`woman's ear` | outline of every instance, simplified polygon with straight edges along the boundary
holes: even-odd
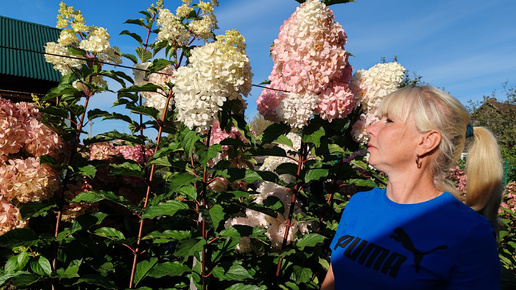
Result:
[[[420,153],[419,156],[427,154],[431,152],[436,148],[438,147],[441,141],[442,137],[440,132],[436,130],[431,130],[422,134],[420,143],[418,144]]]

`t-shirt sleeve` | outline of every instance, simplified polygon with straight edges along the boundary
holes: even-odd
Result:
[[[500,289],[501,271],[495,235],[489,223],[482,223],[475,228],[470,234],[470,236],[466,241],[457,256],[456,263],[453,268],[449,281],[448,289]]]

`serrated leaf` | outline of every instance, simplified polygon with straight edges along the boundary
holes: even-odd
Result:
[[[142,240],[151,239],[162,239],[177,240],[181,240],[186,239],[191,237],[192,233],[189,231],[169,230],[163,231],[165,232],[154,231],[148,234],[144,237],[143,236]]]
[[[144,260],[138,263],[136,267],[136,270],[133,282],[136,285],[141,281],[156,264],[158,260],[158,259],[154,257],[149,260]]]
[[[142,218],[148,218],[150,219],[161,216],[173,216],[177,211],[181,210],[185,210],[189,208],[188,205],[180,201],[176,200],[171,200],[164,202],[156,205],[150,206],[147,208],[142,216]]]
[[[217,229],[221,221],[224,220],[224,211],[222,206],[217,204],[208,210],[212,221],[214,225],[214,229]]]
[[[97,170],[95,166],[91,165],[86,165],[88,166],[81,167],[80,166],[79,171],[82,175],[92,179],[95,177],[96,173]]]
[[[26,228],[17,228],[9,231],[0,236],[0,247],[8,247],[10,248],[18,246],[24,246],[28,247],[34,244],[38,241],[39,237],[32,229]]]
[[[280,175],[283,174],[288,174],[294,176],[296,176],[297,175],[298,165],[293,163],[287,162],[281,164],[276,167],[275,172]]]
[[[134,162],[125,162],[121,164],[111,164],[112,168],[109,175],[127,176],[140,177],[144,177],[145,173],[142,167],[138,163]]]
[[[98,202],[102,200],[108,200],[114,202],[132,210],[136,210],[136,207],[131,204],[125,197],[117,195],[110,191],[91,191],[87,192],[82,192],[71,201],[75,203],[82,202],[87,202],[91,203]]]
[[[179,262],[175,261],[173,262],[167,262],[156,265],[148,272],[148,276],[151,277],[155,278],[172,277],[179,277],[184,275],[184,273],[191,271],[191,269],[185,265]]]
[[[299,238],[296,244],[299,248],[303,249],[305,247],[313,247],[320,243],[321,243],[327,238],[322,235],[314,233],[309,233],[311,234],[307,234],[303,235],[300,239]]]
[[[127,35],[133,38],[134,39],[141,45],[143,44],[142,38],[137,34],[135,33],[133,33],[127,30],[122,30],[124,31],[120,32],[120,35]]]
[[[139,19],[129,19],[124,22],[125,23],[130,24],[134,24],[139,25],[145,27],[145,22],[144,24],[143,20]]]
[[[40,256],[36,259],[32,259],[30,265],[32,270],[37,274],[42,276],[47,275],[45,276],[50,276],[52,272],[51,264],[50,263],[48,259],[43,256]]]
[[[316,180],[315,181],[319,180],[328,176],[328,169],[308,169],[306,171],[304,179],[305,183],[312,181]]]
[[[279,138],[278,137],[282,135],[286,135],[290,130],[290,126],[284,123],[274,123],[270,125],[264,130],[262,137],[262,142],[265,144],[271,143],[275,140]]]
[[[296,284],[305,283],[309,282],[311,279],[313,275],[313,273],[311,269],[307,267],[305,267],[298,265],[294,265],[293,270],[294,270],[293,273],[295,278]]]
[[[218,276],[225,280],[236,281],[241,281],[243,280],[252,278],[252,275],[242,266],[237,264],[233,264],[227,271],[220,267],[216,267],[219,271],[223,270],[221,271],[223,272],[219,272]]]
[[[94,231],[94,234],[99,236],[107,238],[113,240],[125,240],[125,238],[124,234],[120,231],[110,227],[102,227]]]
[[[246,285],[242,283],[237,283],[227,288],[226,290],[260,290],[263,289],[259,287],[254,285]]]
[[[50,211],[51,213],[53,209],[57,207],[57,205],[55,204],[49,204],[51,205],[41,202],[28,202],[26,203],[20,203],[19,206],[20,213],[23,219],[30,218],[30,217],[47,216]]]
[[[291,140],[285,135],[281,135],[272,143],[275,143],[285,145],[292,148],[294,147],[293,144],[292,140]]]
[[[136,49],[136,53],[140,59],[140,60],[142,63],[146,62],[152,58],[152,52],[149,51],[144,49],[141,47],[137,47]]]
[[[196,142],[200,139],[200,136],[194,131],[190,131],[192,130],[184,129],[189,131],[184,131],[182,135],[182,141],[181,143],[188,157],[192,156],[194,147]]]

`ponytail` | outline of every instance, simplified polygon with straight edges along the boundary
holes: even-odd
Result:
[[[466,164],[467,186],[466,204],[490,220],[497,233],[499,227],[497,217],[502,195],[504,189],[503,180],[503,172],[502,159],[496,139],[490,131],[483,127],[474,127],[473,140],[469,146]]]

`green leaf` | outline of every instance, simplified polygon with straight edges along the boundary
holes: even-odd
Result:
[[[320,243],[321,243],[327,238],[321,234],[311,233],[310,234],[306,234],[299,239],[298,240],[296,244],[301,250],[305,247],[313,247]]]
[[[169,230],[165,230],[164,232],[154,231],[148,234],[144,237],[143,236],[142,240],[151,239],[173,240],[181,240],[186,239],[191,237],[192,233],[189,231]]]
[[[97,170],[96,167],[90,164],[91,165],[89,165],[82,167],[79,168],[79,171],[82,175],[92,179],[94,178]]]
[[[213,159],[213,158],[217,157],[218,153],[221,152],[222,152],[222,146],[219,144],[215,144],[217,145],[213,145],[209,146],[207,150],[201,150],[198,152],[199,156],[199,161],[201,164],[206,166],[209,160]]]
[[[59,278],[68,279],[81,277],[78,274],[80,264],[81,263],[76,260],[75,260],[71,262],[66,269],[60,268],[56,271],[56,275],[57,274]]]
[[[193,153],[193,149],[195,145],[195,144],[200,138],[199,134],[197,134],[197,132],[189,130],[187,127],[182,133],[182,145],[188,157],[191,157]]]
[[[287,162],[281,164],[276,167],[275,172],[280,175],[283,174],[288,174],[294,176],[296,176],[297,175],[298,165],[293,163]]]
[[[60,107],[52,106],[47,107],[38,109],[43,113],[59,117],[66,119],[70,117],[68,110],[64,108]]]
[[[125,23],[130,24],[134,24],[139,25],[143,27],[145,27],[145,24],[142,19],[129,19],[124,22]]]
[[[29,286],[39,281],[40,280],[40,276],[33,274],[25,272],[17,272],[12,278],[12,286],[16,289],[25,289],[30,288]]]
[[[221,221],[224,220],[224,213],[223,208],[221,205],[217,204],[211,208],[210,207],[209,212],[212,222],[213,221],[215,231],[217,229]]]
[[[17,228],[11,230],[0,236],[0,247],[4,247],[11,248],[18,246],[24,246],[28,247],[36,244],[39,238],[37,234],[31,229],[27,228]]]
[[[304,180],[306,184],[307,183],[311,181],[318,180],[319,180],[328,176],[328,169],[308,169],[305,174]]]
[[[226,290],[260,290],[263,289],[259,287],[254,285],[246,285],[242,283],[237,283],[227,288]]]
[[[35,259],[31,260],[31,261],[30,265],[32,270],[37,274],[42,276],[47,275],[45,276],[50,276],[52,272],[51,264],[50,263],[48,259],[43,256],[39,256],[37,260]]]
[[[241,281],[247,279],[249,279],[253,277],[244,267],[238,264],[233,264],[227,271],[223,268],[219,266],[215,267],[213,271],[213,274],[220,279],[224,280],[237,281]]]
[[[138,263],[136,267],[136,270],[133,282],[136,285],[141,281],[156,264],[158,260],[158,259],[154,257],[149,260],[144,260]]]
[[[286,135],[290,130],[290,126],[284,123],[274,123],[270,125],[264,130],[262,137],[262,142],[265,144],[271,143],[275,140],[279,138],[278,137],[282,135]]]
[[[146,62],[152,58],[152,54],[150,51],[146,50],[141,47],[137,47],[136,49],[136,53],[140,59],[142,63]]]
[[[313,273],[311,269],[310,268],[297,265],[294,265],[293,269],[294,281],[295,279],[297,285],[299,285],[301,283],[306,283],[310,281],[313,275]]]
[[[173,261],[175,262],[167,262],[156,265],[148,272],[148,276],[151,277],[155,278],[172,277],[180,277],[191,270],[190,268],[177,261]]]
[[[190,239],[180,240],[176,248],[175,255],[179,257],[184,257],[189,258],[187,257],[195,256],[199,257],[199,253],[201,252],[204,245],[206,245],[206,240],[204,239],[196,240],[198,239]]]
[[[293,148],[293,144],[292,140],[291,140],[285,135],[281,135],[272,143],[275,143],[285,145],[289,147]]]
[[[170,181],[167,182],[167,186],[170,191],[174,191],[174,192],[178,190],[182,187],[189,185],[194,184],[199,178],[190,173],[176,173],[171,176]]]
[[[125,240],[125,237],[123,233],[118,230],[115,229],[110,227],[102,227],[94,231],[94,234],[99,236],[107,238],[113,240]]]
[[[304,133],[302,137],[302,141],[305,143],[312,143],[317,147],[321,146],[320,145],[320,140],[326,133],[323,127],[321,126],[322,127],[314,128],[307,128],[306,131],[309,131]]]
[[[47,203],[41,202],[28,202],[26,203],[20,203],[19,205],[19,209],[23,219],[30,218],[30,217],[47,216],[49,213],[54,211],[52,210],[58,206],[56,204],[52,204],[48,205]]]
[[[114,202],[132,210],[138,209],[130,203],[125,197],[117,195],[110,191],[90,191],[81,193],[72,200],[73,203],[83,202],[87,202],[91,203],[98,202],[102,200],[108,200]]]
[[[135,64],[139,63],[138,62],[138,60],[135,55],[123,53],[122,56],[130,60]]]
[[[173,216],[177,211],[181,210],[185,210],[189,208],[187,204],[177,200],[170,200],[165,202],[156,205],[150,206],[147,208],[142,216],[142,218],[146,218],[150,219],[161,216]]]
[[[80,283],[91,284],[88,286],[95,285],[99,286],[105,289],[119,289],[115,283],[109,278],[94,274],[84,274],[79,278],[75,284],[82,284]]]
[[[135,33],[133,33],[127,30],[122,30],[124,31],[120,32],[120,35],[127,35],[133,38],[134,39],[141,45],[143,44],[142,38],[137,34]]]
[[[145,175],[145,173],[142,167],[138,163],[134,162],[125,162],[121,164],[111,164],[112,168],[110,174],[110,175],[129,176],[139,177],[143,178]]]

